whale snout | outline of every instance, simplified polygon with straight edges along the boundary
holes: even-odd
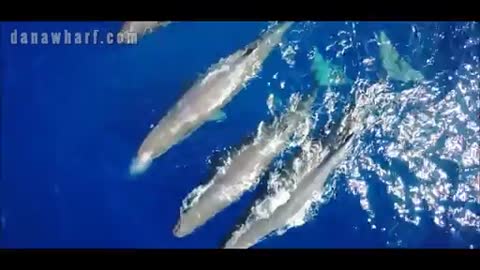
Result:
[[[190,233],[187,229],[186,231],[186,226],[184,226],[182,218],[180,216],[180,218],[175,226],[173,230],[173,233],[175,237],[180,238],[184,237]]]
[[[173,230],[173,235],[178,238],[184,237],[186,235],[185,232],[182,231],[181,226],[181,221],[179,220],[175,226]]]
[[[195,224],[194,217],[188,212],[184,212],[182,213],[181,213],[177,223],[174,228],[173,231],[174,236],[181,238],[186,236],[192,233],[196,227]]]
[[[232,238],[225,242],[221,248],[224,249],[248,249],[252,244],[246,241],[247,240],[243,237],[241,236],[238,238]]]
[[[146,171],[151,164],[152,162],[152,157],[151,152],[147,152],[141,154],[135,158],[133,160],[130,166],[130,175],[137,175],[142,173]]]

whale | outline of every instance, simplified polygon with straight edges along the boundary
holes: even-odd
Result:
[[[405,58],[400,56],[392,41],[389,38],[384,31],[380,31],[379,34],[375,33],[375,37],[378,43],[381,62],[383,67],[386,71],[390,79],[403,82],[405,83],[410,82],[417,82],[421,81],[425,79],[424,75],[418,70],[414,69],[411,64],[407,62]]]
[[[136,34],[137,40],[148,34],[150,34],[157,29],[161,27],[164,27],[171,23],[171,21],[127,21],[122,24],[122,26],[120,32],[123,33],[131,33]]]
[[[273,50],[282,40],[284,34],[294,22],[283,22],[275,25],[262,33],[260,37],[225,58],[220,59],[217,63],[211,66],[203,76],[193,83],[192,87],[188,89],[167,113],[151,130],[141,144],[130,166],[130,175],[136,175],[145,172],[151,164],[153,160],[161,156],[175,145],[181,142],[208,121],[218,119],[219,115],[223,115],[222,108],[232,100],[261,70],[263,63]]]
[[[348,77],[345,72],[343,68],[339,65],[334,64],[329,60],[325,59],[316,46],[313,51],[313,58],[311,68],[312,73],[314,76],[316,85],[319,87],[337,86],[348,85],[353,85],[353,80]]]

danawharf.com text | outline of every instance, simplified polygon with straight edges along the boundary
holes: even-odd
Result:
[[[68,30],[47,32],[22,31],[15,29],[10,32],[10,43],[13,45],[106,45],[125,44],[132,45],[137,44],[138,38],[136,33],[124,32],[103,32],[99,30],[94,30],[83,32],[72,32]]]

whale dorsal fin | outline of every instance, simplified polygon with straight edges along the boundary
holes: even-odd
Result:
[[[227,117],[226,113],[222,110],[217,110],[210,116],[209,121],[217,122],[217,123],[225,121],[225,120]]]

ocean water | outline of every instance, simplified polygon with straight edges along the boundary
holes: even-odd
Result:
[[[20,33],[89,32],[98,31],[100,37],[107,32],[117,33],[123,24],[119,22],[14,22],[1,24],[1,121],[0,248],[218,248],[247,212],[274,172],[286,164],[292,147],[272,165],[260,180],[259,189],[248,192],[189,236],[177,238],[172,234],[184,197],[210,177],[216,160],[227,155],[231,146],[239,145],[256,132],[259,122],[272,118],[267,101],[272,94],[285,106],[294,92],[306,93],[312,89],[312,53],[315,47],[327,59],[343,67],[346,75],[355,82],[351,85],[318,90],[316,127],[326,125],[326,119],[340,117],[345,104],[354,99],[360,123],[370,123],[354,142],[352,151],[331,176],[327,198],[298,217],[290,227],[261,241],[254,248],[478,248],[480,244],[480,59],[480,26],[472,22],[296,22],[285,35],[282,44],[276,48],[263,64],[261,72],[224,108],[227,118],[220,122],[208,122],[181,143],[153,162],[151,167],[142,175],[131,177],[128,170],[133,157],[145,136],[192,83],[206,72],[211,65],[251,42],[272,23],[268,22],[175,22],[141,38],[136,44],[20,44]],[[422,81],[402,83],[390,79],[382,66],[375,34],[385,31],[400,55],[425,77]]]

